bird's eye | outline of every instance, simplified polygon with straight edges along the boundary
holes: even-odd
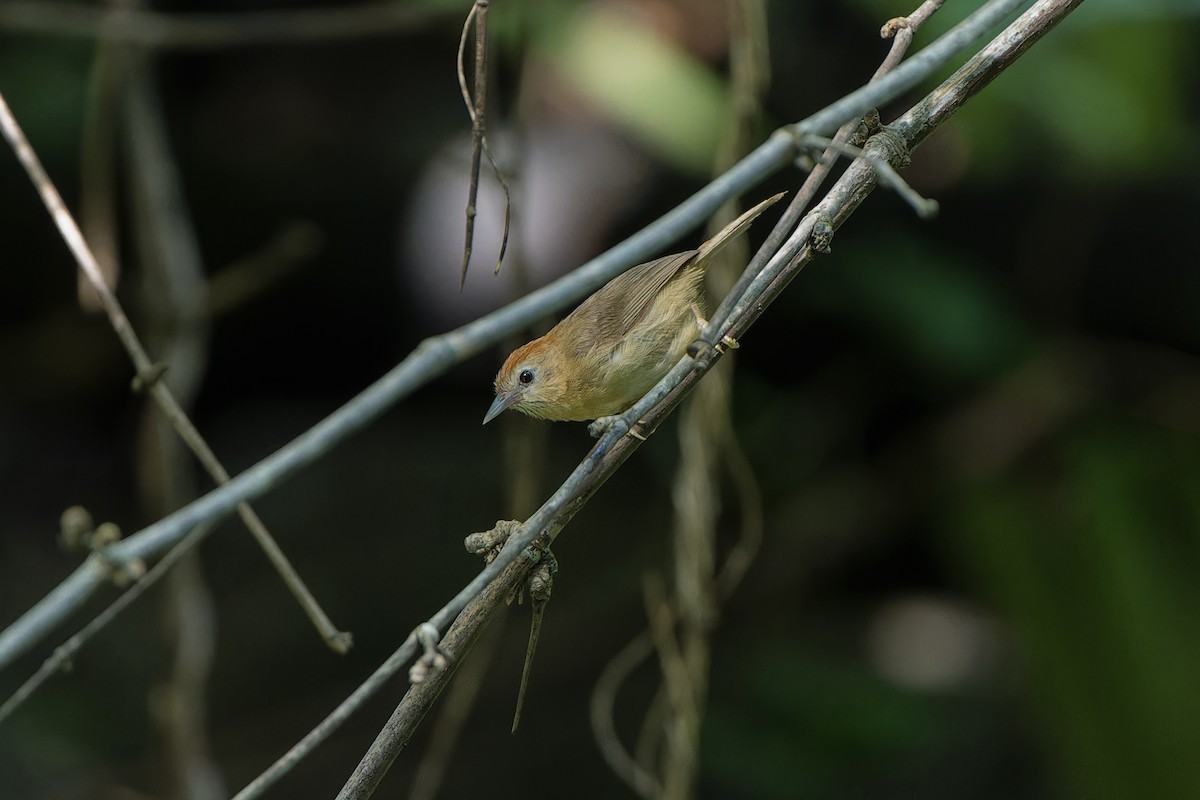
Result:
[[[533,382],[535,376],[532,370],[526,369],[520,372],[518,380],[522,384],[527,385]]]

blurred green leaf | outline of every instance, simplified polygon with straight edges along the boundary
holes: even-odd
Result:
[[[740,795],[773,798],[823,797],[836,786],[844,784],[846,777],[880,767],[916,750],[933,746],[945,734],[931,702],[890,686],[862,667],[788,645],[754,651],[753,657],[739,663],[739,674],[724,676],[722,698],[714,698],[705,720],[701,760],[707,773],[718,782],[739,787]]]
[[[1194,757],[1200,741],[1200,692],[1196,692],[1196,675],[1200,674],[1200,590],[1195,579],[1200,541],[1200,447],[1163,432],[1097,426],[1071,437],[1056,453],[1055,461],[969,490],[951,518],[951,540],[1005,612],[1028,658],[1027,678],[1038,714],[1083,798],[1172,798],[1192,796],[1200,782],[1200,764]]]
[[[693,57],[646,27],[602,7],[589,13],[575,15],[562,37],[545,45],[559,72],[581,94],[658,157],[680,169],[699,174],[708,173],[731,106],[727,84]]]
[[[50,39],[33,41],[0,42],[0,85],[11,108],[44,163],[52,163],[65,155],[73,162],[77,157],[88,76],[93,52],[89,44],[66,40]]]
[[[1042,153],[1039,165],[1086,182],[1176,168],[1178,156],[1195,132],[1185,116],[1189,102],[1183,95],[1191,42],[1177,27],[1163,21],[1071,28],[1067,25],[1046,40],[1046,46],[1033,49],[964,110],[957,122],[973,146],[975,164],[992,177],[1012,174],[1019,152]]]
[[[1178,22],[1196,15],[1196,4],[1187,0],[1093,0],[1084,4],[962,109],[951,124],[966,138],[974,169],[993,180],[1010,180],[1025,173],[1032,166],[1089,182],[1115,177],[1144,177],[1147,170],[1163,174],[1178,169],[1178,160],[1197,135],[1189,89],[1194,71],[1194,34]],[[975,9],[979,4],[948,4],[936,13],[918,35],[916,47],[924,46]],[[859,4],[880,20],[911,11],[913,5],[887,0],[860,0]],[[932,89],[948,72],[926,85]]]
[[[881,347],[891,350],[915,371],[940,379],[979,379],[1009,365],[1028,347],[1028,331],[999,288],[987,275],[955,255],[933,245],[931,240],[916,241],[904,236],[884,235],[869,239],[845,236],[845,246],[835,245],[839,265],[812,278],[807,286],[810,301],[826,311],[847,316]]]

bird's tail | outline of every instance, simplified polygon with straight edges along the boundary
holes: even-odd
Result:
[[[698,248],[695,261],[702,263],[709,259],[729,242],[745,231],[759,214],[782,198],[787,192],[781,192],[761,202],[743,213]]]

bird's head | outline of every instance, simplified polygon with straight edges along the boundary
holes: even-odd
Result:
[[[570,365],[558,363],[563,359],[555,357],[555,349],[545,336],[519,347],[506,360],[498,372],[494,384],[496,397],[483,419],[484,425],[505,410],[510,408],[540,419],[562,419],[563,408],[567,397],[567,375]]]

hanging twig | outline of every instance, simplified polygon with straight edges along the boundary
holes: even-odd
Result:
[[[487,24],[488,0],[476,0],[465,20],[459,45],[457,71],[461,91],[472,122],[472,138],[464,249],[460,277],[460,290],[463,288],[472,252],[481,164],[481,155],[485,155],[503,191],[505,199],[503,231],[498,258],[494,273],[498,276],[507,248],[511,219],[511,196],[509,187],[492,154],[486,136],[487,60]],[[467,85],[464,66],[467,38],[473,22],[475,32],[474,97]]]

